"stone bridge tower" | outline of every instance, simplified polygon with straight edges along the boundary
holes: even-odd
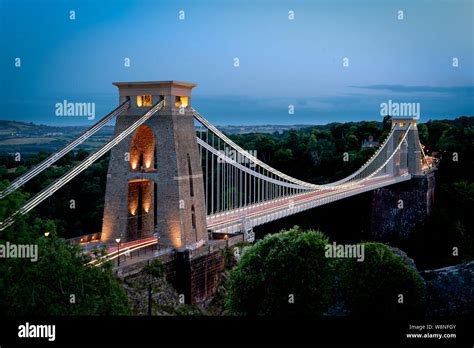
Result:
[[[406,138],[402,144],[400,150],[387,165],[387,170],[396,176],[408,171],[411,175],[422,175],[421,152],[418,131],[416,123],[417,119],[409,117],[392,117],[392,124],[395,128],[394,134],[388,145],[387,151],[391,154],[397,146],[399,142],[403,137],[406,132],[409,125],[412,125]]]
[[[113,83],[119,88],[120,104],[130,97],[131,104],[129,109],[117,118],[115,126],[115,135],[127,128],[154,105],[164,99],[164,107],[142,125],[133,133],[112,149],[107,178],[101,241],[108,242],[120,237],[122,241],[151,237],[157,232],[162,244],[174,247],[179,250],[200,241],[208,240],[202,172],[191,105],[191,91],[195,84],[172,81],[158,81],[156,82],[129,82]]]
[[[409,125],[411,125],[409,132],[399,151],[387,165],[387,173],[396,176],[406,173],[411,174],[411,180],[374,190],[372,194],[371,215],[371,233],[373,238],[377,240],[393,242],[408,238],[416,226],[422,222],[430,214],[434,201],[435,179],[433,170],[423,171],[421,152],[418,130],[416,125],[417,119],[409,117],[392,117],[392,123],[395,128],[393,137],[388,144],[387,152],[391,154],[405,134]]]

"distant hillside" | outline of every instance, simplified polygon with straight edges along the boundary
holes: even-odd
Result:
[[[40,125],[32,123],[0,120],[0,152],[14,153],[19,152],[25,156],[36,153],[40,151],[53,152],[57,150],[86,130],[86,126],[56,126]],[[362,121],[360,122],[336,123],[315,126],[309,125],[247,125],[237,126],[231,125],[217,126],[217,128],[227,134],[236,136],[244,134],[254,133],[281,134],[293,129],[297,130],[306,128],[329,129],[339,124],[354,125],[366,122]],[[78,147],[88,151],[94,150],[105,143],[113,134],[114,129],[113,125],[106,126]],[[454,120],[444,120],[428,121],[428,122],[453,124],[460,123],[472,122],[472,116],[462,116]],[[377,124],[381,128],[382,122],[370,121],[369,123]]]
[[[43,134],[48,133],[63,132],[65,127],[58,127],[42,125],[38,125],[30,122],[30,123],[23,122],[11,121],[0,120],[0,134],[3,138],[3,136],[16,136],[24,134]]]
[[[41,151],[52,152],[60,148],[81,134],[88,127],[80,126],[56,126],[40,125],[32,123],[0,120],[0,152],[5,152],[9,153],[20,152],[24,156]],[[79,147],[88,150],[92,150],[98,147],[113,134],[113,126],[106,126],[100,131],[85,142]]]
[[[75,138],[88,128],[84,126],[52,126],[23,122],[0,120],[0,152],[6,152],[8,153],[21,152],[24,156],[41,151],[52,152],[60,148]],[[298,129],[308,127],[308,125],[296,125],[292,126],[284,125],[258,125],[256,126],[217,126],[220,130],[228,134],[265,133],[281,133],[290,129]],[[113,135],[113,126],[105,126],[104,128],[81,145],[80,148],[87,150],[93,150],[97,148]]]
[[[276,133],[274,132],[281,133],[287,131],[291,129],[298,129],[310,127],[313,125],[244,125],[240,126],[236,125],[223,125],[221,126],[216,126],[219,130],[227,134],[236,134],[259,133]]]

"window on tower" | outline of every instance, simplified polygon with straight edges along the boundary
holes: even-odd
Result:
[[[137,106],[140,107],[145,107],[152,106],[152,96],[150,95],[139,95],[141,96],[137,96]]]
[[[188,97],[186,96],[176,96],[175,99],[175,107],[184,107],[184,108],[188,106]]]

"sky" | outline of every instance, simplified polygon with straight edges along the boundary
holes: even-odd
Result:
[[[380,104],[390,101],[420,103],[422,121],[474,114],[474,0],[347,1],[209,0],[136,0],[0,0],[0,119],[62,125],[89,125],[96,121],[83,116],[68,117],[55,115],[55,104],[62,101],[95,103],[96,117],[100,118],[118,105],[118,92],[112,82],[131,81],[175,80],[197,83],[193,93],[193,106],[210,121],[218,125],[289,124],[314,124],[366,120],[381,120]],[[294,105],[294,114],[288,113],[289,105]],[[130,67],[125,66],[125,58],[130,59]],[[290,20],[289,11],[293,11],[295,17]],[[184,11],[184,20],[180,19],[180,11]],[[235,58],[239,58],[239,66],[235,67]],[[72,21],[70,11],[74,11],[75,17]],[[454,57],[459,64],[453,66]]]

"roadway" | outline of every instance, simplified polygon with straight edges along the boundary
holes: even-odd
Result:
[[[388,175],[379,176],[348,186],[343,187],[336,189],[324,189],[291,196],[270,201],[218,214],[208,216],[207,221],[208,229],[218,233],[234,233],[242,229],[242,218],[248,219],[252,227],[262,224],[261,217],[273,215],[273,219],[263,219],[263,223],[269,222],[277,219],[283,217],[344,198],[385,186],[401,181],[408,180],[410,175],[395,177]],[[306,208],[300,209],[305,206]]]

